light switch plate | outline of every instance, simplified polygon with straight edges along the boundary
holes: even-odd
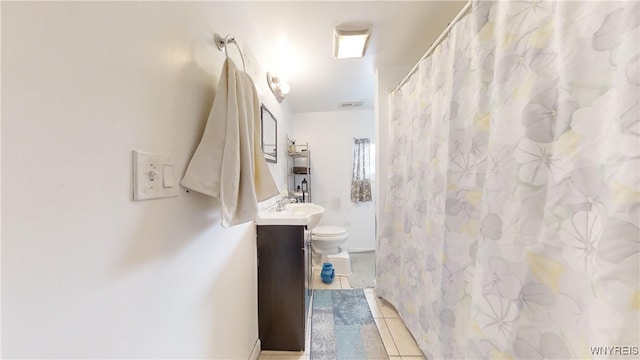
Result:
[[[174,160],[167,156],[133,150],[133,200],[136,201],[160,198],[174,197],[178,197],[178,187],[172,185],[175,184],[174,175]]]

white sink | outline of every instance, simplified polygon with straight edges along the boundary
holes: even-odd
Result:
[[[285,209],[282,211],[277,211],[275,206],[259,213],[255,221],[257,225],[306,225],[308,229],[310,229],[318,224],[324,212],[324,208],[312,203],[293,203],[285,205]]]

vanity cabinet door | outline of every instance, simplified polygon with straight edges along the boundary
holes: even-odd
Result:
[[[300,351],[305,349],[305,313],[307,292],[305,287],[306,279],[304,226],[285,226],[270,225],[266,226],[257,226],[258,268],[258,302],[259,334],[262,350]]]

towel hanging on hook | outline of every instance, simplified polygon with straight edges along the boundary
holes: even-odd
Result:
[[[260,143],[260,102],[255,85],[249,74],[239,69],[228,55],[223,64],[212,108],[202,137],[180,183],[183,187],[220,199],[220,216],[223,228],[254,220],[259,210],[258,202],[263,201],[279,194],[279,191],[268,167]]]
[[[244,57],[242,52],[238,44],[233,36],[228,35],[224,38],[217,33],[214,33],[214,40],[218,49],[225,52],[225,57],[229,58],[227,47],[228,44],[231,43],[235,44],[241,57],[242,62],[244,71],[245,72],[247,71]]]

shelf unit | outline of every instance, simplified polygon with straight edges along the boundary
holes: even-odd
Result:
[[[312,184],[311,186],[310,151],[308,143],[302,144],[295,144],[294,141],[287,136],[287,184],[290,195],[294,196],[299,202],[311,202]],[[306,179],[307,189],[306,191],[302,191],[302,181]]]

